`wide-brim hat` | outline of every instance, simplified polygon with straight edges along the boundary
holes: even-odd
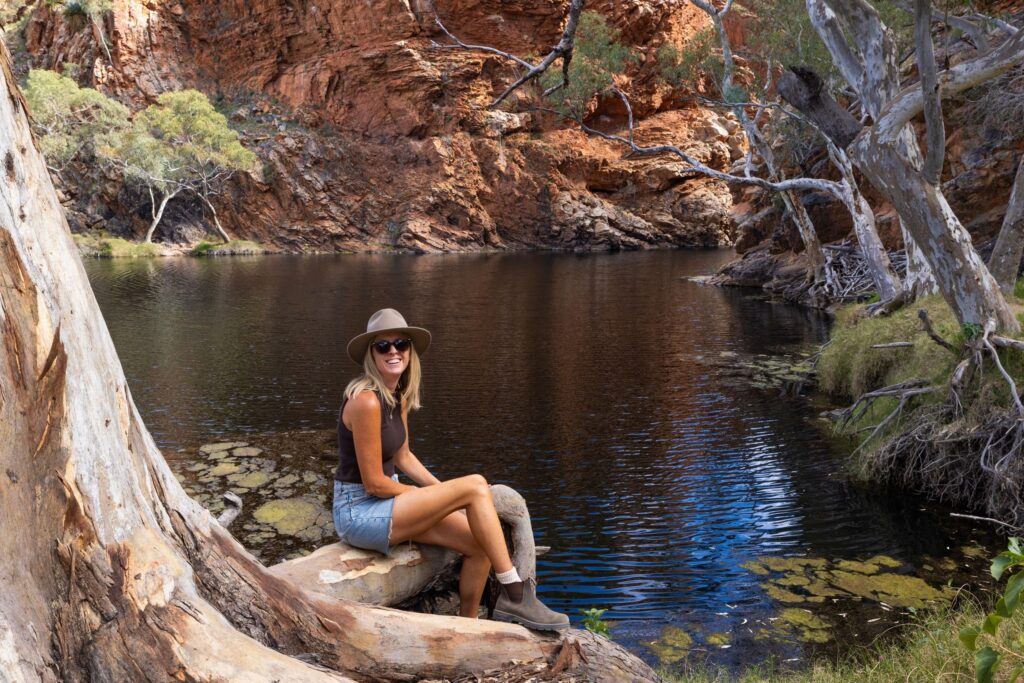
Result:
[[[423,328],[409,326],[404,318],[397,310],[386,308],[375,312],[368,320],[366,332],[355,337],[347,344],[347,351],[350,358],[357,364],[362,365],[368,348],[374,337],[380,334],[390,332],[400,333],[410,338],[418,354],[422,354],[429,348],[431,341],[431,335],[429,331]]]

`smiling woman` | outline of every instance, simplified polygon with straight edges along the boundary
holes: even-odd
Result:
[[[408,411],[420,408],[420,354],[428,349],[432,336],[424,328],[410,327],[395,309],[383,309],[370,316],[366,332],[355,337],[348,345],[349,358],[363,366],[363,374],[349,383],[339,415],[338,430],[339,463],[335,477],[333,515],[339,537],[348,544],[388,554],[392,545],[408,540],[447,547],[464,555],[459,584],[460,616],[475,618],[491,566],[501,587],[492,593],[488,611],[499,620],[516,622],[537,630],[562,630],[570,625],[567,616],[548,609],[537,598],[533,578],[523,581],[512,564],[487,481],[476,473],[441,483],[408,448]],[[396,467],[410,477],[418,486],[399,484]]]

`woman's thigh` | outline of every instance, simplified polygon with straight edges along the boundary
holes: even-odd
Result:
[[[396,543],[418,537],[440,523],[444,519],[457,510],[465,506],[473,486],[486,485],[485,480],[471,475],[402,493],[395,497],[392,523],[391,542]]]
[[[416,536],[412,540],[423,543],[441,546],[454,550],[463,555],[473,555],[482,551],[472,534],[466,515],[461,512],[456,512],[450,514],[428,530]]]

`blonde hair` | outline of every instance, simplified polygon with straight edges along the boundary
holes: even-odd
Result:
[[[349,382],[343,395],[350,401],[363,391],[375,391],[391,409],[398,405],[393,395],[387,388],[376,366],[372,353],[372,345],[367,349],[363,362],[363,374]],[[398,388],[402,404],[410,411],[417,410],[421,407],[421,368],[418,354],[414,346],[410,345],[410,358],[408,366],[399,379]]]

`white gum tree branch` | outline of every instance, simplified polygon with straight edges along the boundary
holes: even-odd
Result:
[[[934,50],[931,32],[931,0],[915,0],[915,42],[917,46],[918,69],[920,76],[920,86],[926,126],[927,147],[922,172],[926,181],[934,185],[939,184],[944,161],[945,145],[945,131]]]
[[[779,194],[800,235],[810,267],[811,277],[816,281],[827,280],[826,262],[815,227],[799,195],[794,190],[785,190]],[[776,162],[770,145],[765,141],[744,107],[734,103],[731,108],[745,133],[748,142],[748,154],[745,166],[745,177],[751,177],[752,156],[749,151],[755,149],[764,162],[769,180],[776,183],[786,180],[786,175]],[[723,97],[728,100],[733,96],[735,65],[731,44],[723,20],[732,7],[732,0],[727,1],[721,10],[717,10],[704,0],[690,0],[693,4],[709,16],[719,39],[723,63],[723,77],[720,90]],[[625,98],[620,92],[620,97]]]

